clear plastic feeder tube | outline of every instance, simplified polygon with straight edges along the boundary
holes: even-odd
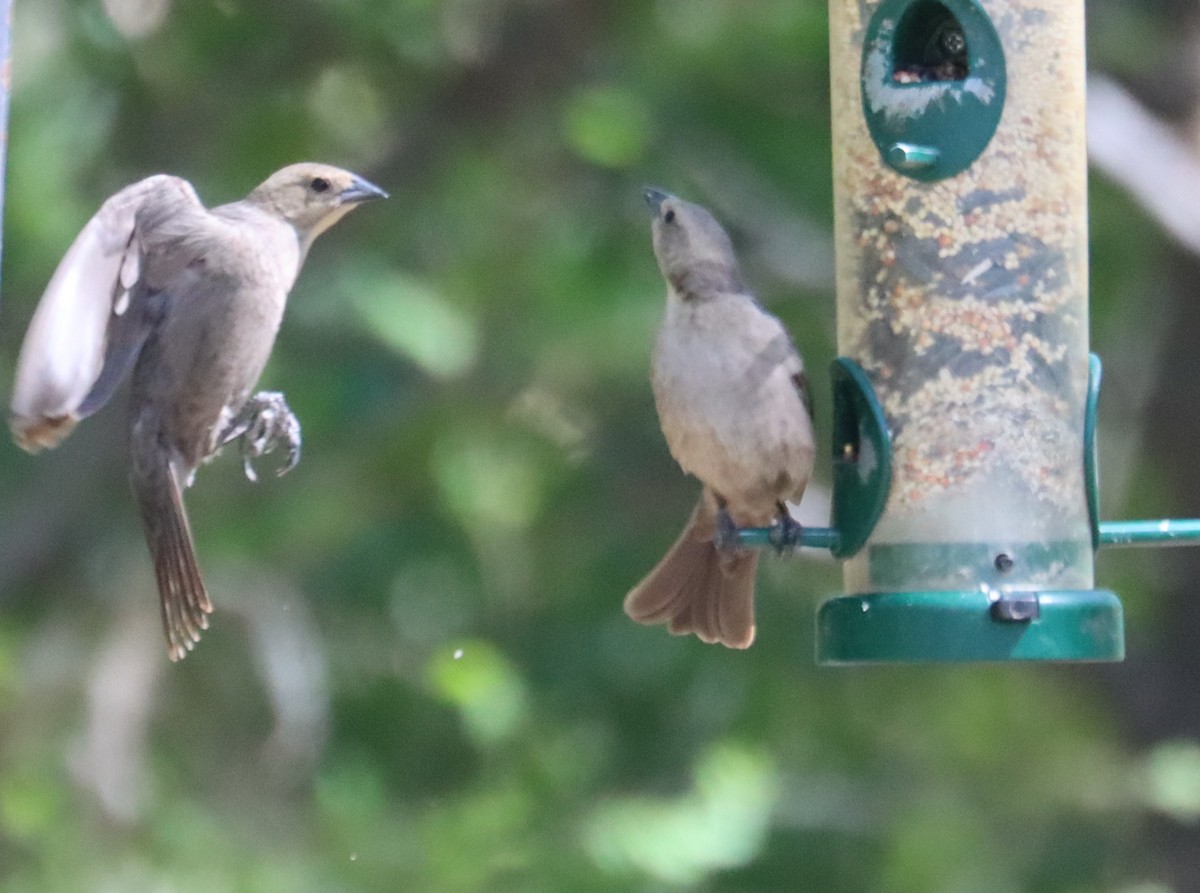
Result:
[[[1091,589],[1094,567],[1082,465],[1088,354],[1084,0],[880,0],[830,0],[839,351],[862,365],[877,392],[893,439],[893,480],[883,517],[863,549],[844,564],[847,593],[994,588],[1001,591]],[[864,68],[864,54],[876,51],[866,32],[882,2],[918,19],[883,23],[884,36],[932,22],[940,28],[964,3],[983,11],[1003,49],[1008,89],[998,126],[980,155],[959,174],[926,181],[899,170],[868,131],[866,78],[895,62],[886,53]],[[970,89],[970,68],[929,73],[895,64],[881,102],[899,97],[898,114],[920,107],[953,108],[962,89]],[[902,146],[893,152],[912,152],[919,165],[921,147]]]

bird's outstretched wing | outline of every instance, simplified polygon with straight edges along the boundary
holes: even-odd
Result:
[[[17,444],[31,452],[58,445],[80,419],[101,406],[130,368],[146,335],[150,314],[130,303],[141,273],[142,256],[137,235],[139,211],[145,204],[175,204],[190,211],[204,211],[191,185],[175,176],[156,175],[129,186],[109,198],[83,228],[59,264],[36,309],[19,354],[10,411],[10,424]]]

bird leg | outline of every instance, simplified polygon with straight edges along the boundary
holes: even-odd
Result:
[[[778,512],[776,520],[771,529],[770,538],[772,544],[779,554],[790,548],[795,548],[800,545],[803,526],[792,517],[785,503],[781,501],[777,503]]]
[[[728,513],[725,501],[717,496],[717,506],[716,521],[713,542],[717,549],[722,552],[731,552],[741,547],[737,524]]]
[[[239,438],[245,473],[249,480],[257,481],[257,475],[252,466],[252,461],[272,451],[281,444],[287,449],[287,461],[275,472],[279,477],[293,469],[300,461],[301,439],[300,423],[290,409],[282,393],[263,391],[250,397],[222,435],[220,443],[224,445]]]

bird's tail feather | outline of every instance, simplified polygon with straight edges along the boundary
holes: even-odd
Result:
[[[716,512],[709,495],[704,494],[683,532],[661,561],[625,598],[624,610],[633,620],[646,624],[667,623],[670,633],[678,635],[694,633],[703,641],[740,649],[751,646],[755,635],[754,610],[754,587],[758,554],[749,550],[720,551],[713,542]]]
[[[199,569],[182,495],[180,475],[163,451],[155,451],[148,461],[136,463],[134,486],[143,518],[147,542],[153,557],[169,657],[174,661],[182,659],[199,640],[201,631],[208,629],[207,615],[213,610]]]

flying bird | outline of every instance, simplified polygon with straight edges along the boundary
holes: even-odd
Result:
[[[661,561],[625,598],[624,609],[631,618],[645,624],[666,623],[671,634],[693,633],[706,642],[746,649],[755,638],[754,590],[758,553],[737,547],[739,526],[793,525],[785,501],[799,502],[811,474],[815,452],[809,393],[803,362],[782,323],[759,305],[742,278],[729,236],[707,209],[652,187],[643,192],[653,215],[652,232],[654,252],[667,285],[666,309],[652,354],[652,385],[661,426],[671,453],[683,470],[702,481],[703,493],[682,534]]]
[[[282,444],[289,454],[281,474],[299,461],[300,427],[280,392],[252,393],[270,354],[289,293],[313,240],[357,205],[387,194],[351,172],[323,164],[301,163],[280,169],[241,200],[206,210],[189,182],[170,175],[154,175],[127,187],[109,198],[81,231],[57,267],[35,311],[19,354],[9,422],[17,444],[30,453],[56,446],[81,421],[105,405],[119,385],[132,372],[129,436],[132,484],[153,559],[170,659],[181,660],[199,639],[212,607],[197,561],[182,495],[198,468],[226,444],[239,439],[248,477],[254,479],[250,461]]]

